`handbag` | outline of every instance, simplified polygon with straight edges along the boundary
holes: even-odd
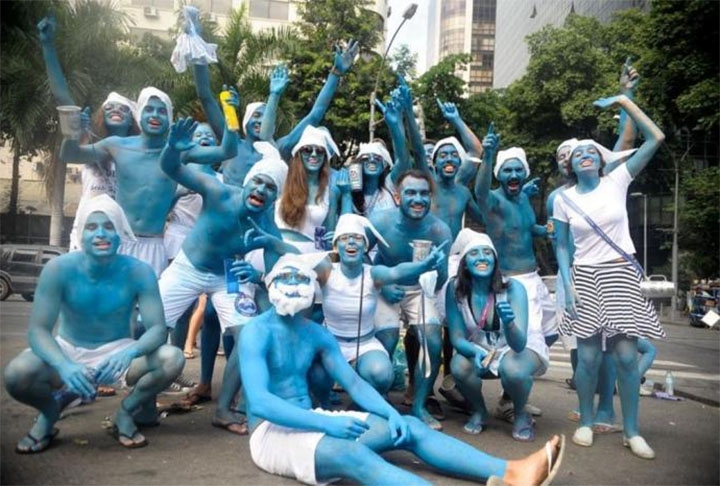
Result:
[[[559,193],[563,200],[569,207],[582,216],[591,227],[601,238],[624,258],[633,265],[643,278],[640,284],[640,290],[642,295],[647,298],[666,298],[675,296],[675,286],[674,282],[668,281],[664,275],[655,275],[647,276],[637,260],[622,249],[581,209],[563,192]]]

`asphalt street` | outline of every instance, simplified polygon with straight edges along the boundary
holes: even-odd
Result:
[[[576,425],[566,417],[577,405],[577,396],[564,384],[570,373],[569,354],[557,343],[551,350],[551,369],[534,384],[530,402],[542,409],[542,416],[537,418],[536,442],[532,444],[519,443],[511,439],[511,425],[493,418],[481,435],[471,437],[461,432],[466,417],[446,406],[447,417],[443,424],[446,432],[491,454],[511,459],[521,457],[542,446],[544,440],[556,433],[567,434],[568,446],[563,465],[554,485],[637,485],[720,484],[720,331],[691,328],[681,316],[676,321],[664,320],[669,339],[657,343],[658,355],[648,378],[662,384],[667,369],[674,372],[676,394],[686,398],[680,402],[648,397],[641,397],[641,432],[658,456],[653,462],[637,458],[622,446],[621,433],[597,436],[592,448],[579,447],[569,442]],[[207,403],[188,413],[170,414],[162,419],[160,427],[144,430],[151,445],[142,449],[130,450],[122,448],[105,429],[120,401],[120,396],[99,399],[94,403],[69,410],[66,417],[57,423],[60,433],[49,450],[37,455],[19,455],[14,452],[15,444],[28,430],[35,415],[33,410],[12,400],[3,387],[0,396],[0,484],[34,484],[57,485],[73,484],[224,485],[266,485],[299,484],[292,480],[269,475],[254,466],[249,454],[248,439],[211,426],[214,402]],[[3,367],[27,345],[26,328],[30,305],[15,295],[0,304],[0,361]],[[421,463],[408,452],[395,452],[385,455],[389,460],[422,476],[435,484],[446,485],[464,483],[457,479],[443,477]],[[487,383],[484,389],[488,407],[493,409],[500,393],[498,381]],[[199,359],[187,360],[185,373],[192,378],[198,378]],[[218,358],[214,381],[215,394],[219,388],[225,358]],[[397,405],[401,400],[401,393],[393,392],[390,400]],[[167,404],[179,397],[162,396],[161,401]],[[616,396],[616,413],[620,418],[620,405]]]

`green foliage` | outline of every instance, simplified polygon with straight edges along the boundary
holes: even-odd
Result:
[[[395,72],[409,81],[415,79],[417,74],[416,70],[417,60],[417,53],[412,53],[407,44],[402,44],[397,48],[396,48],[390,58],[390,63]]]
[[[720,167],[711,167],[706,169],[687,174],[681,181],[681,191],[684,200],[680,213],[680,226],[678,235],[679,245],[684,251],[690,252],[686,262],[694,278],[714,278],[720,275],[720,211]]]

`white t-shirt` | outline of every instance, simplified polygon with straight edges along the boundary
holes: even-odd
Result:
[[[566,189],[563,193],[588,215],[606,234],[610,239],[628,254],[634,254],[636,250],[630,236],[628,217],[626,206],[627,190],[633,179],[624,163],[608,175],[601,178],[600,183],[595,189],[587,193],[579,194],[576,186]],[[587,222],[584,217],[568,206],[560,195],[554,199],[553,218],[569,224],[575,246],[574,263],[580,265],[590,265],[615,260],[623,257],[607,243]]]

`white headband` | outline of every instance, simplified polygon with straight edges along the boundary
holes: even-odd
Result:
[[[146,87],[139,94],[136,108],[135,117],[138,122],[140,121],[143,110],[148,103],[151,97],[156,97],[165,104],[169,119],[169,123],[172,124],[173,120],[173,105],[168,95],[159,89],[152,87]]]
[[[242,129],[244,134],[247,135],[247,125],[256,110],[261,107],[265,106],[265,103],[261,102],[252,102],[254,103],[249,103],[246,107],[243,119]]]
[[[627,150],[615,152],[609,149],[592,139],[585,139],[581,140],[571,139],[575,142],[570,144],[570,157],[577,147],[585,145],[594,145],[600,153],[603,160],[606,164],[615,162],[628,157],[638,150],[636,148]]]
[[[472,248],[479,246],[487,246],[491,248],[497,257],[497,252],[493,243],[489,236],[487,234],[474,231],[468,228],[464,228],[459,233],[450,250],[450,255],[460,255],[460,258],[464,257]]]
[[[466,151],[459,141],[454,137],[447,137],[437,142],[434,146],[431,157],[434,165],[435,161],[435,157],[440,148],[445,145],[453,145],[458,153],[461,163],[466,157]]]
[[[393,167],[393,162],[390,155],[388,151],[382,143],[378,142],[372,142],[368,143],[360,143],[360,147],[356,157],[358,158],[364,155],[380,155],[389,167]]]
[[[247,173],[243,183],[243,185],[247,185],[250,180],[256,175],[262,174],[271,178],[276,183],[278,198],[282,192],[288,171],[288,166],[281,158],[267,158],[264,158],[254,164]]]
[[[327,257],[327,252],[315,252],[317,253],[297,254],[286,254],[279,258],[270,272],[266,274],[264,281],[268,288],[276,277],[288,268],[296,268],[301,274],[310,278],[313,283],[316,279],[317,275],[314,269],[319,263]]]
[[[77,226],[81,234],[83,230],[87,219],[93,212],[102,212],[109,218],[123,242],[131,241],[132,242],[136,241],[135,235],[131,228],[124,212],[117,202],[106,194],[102,194],[89,199],[85,199],[78,209],[77,214]]]
[[[373,234],[384,246],[388,247],[390,246],[368,219],[362,216],[350,213],[347,213],[340,216],[337,222],[332,242],[334,246],[340,236],[348,234],[360,234],[364,237],[366,248],[369,244],[366,233],[366,229],[369,229]]]
[[[530,169],[527,161],[525,152],[522,148],[516,147],[512,147],[506,150],[498,152],[497,159],[493,172],[496,178],[498,175],[501,168],[504,163],[511,159],[518,159],[523,165],[526,171],[526,177],[530,176]]]

